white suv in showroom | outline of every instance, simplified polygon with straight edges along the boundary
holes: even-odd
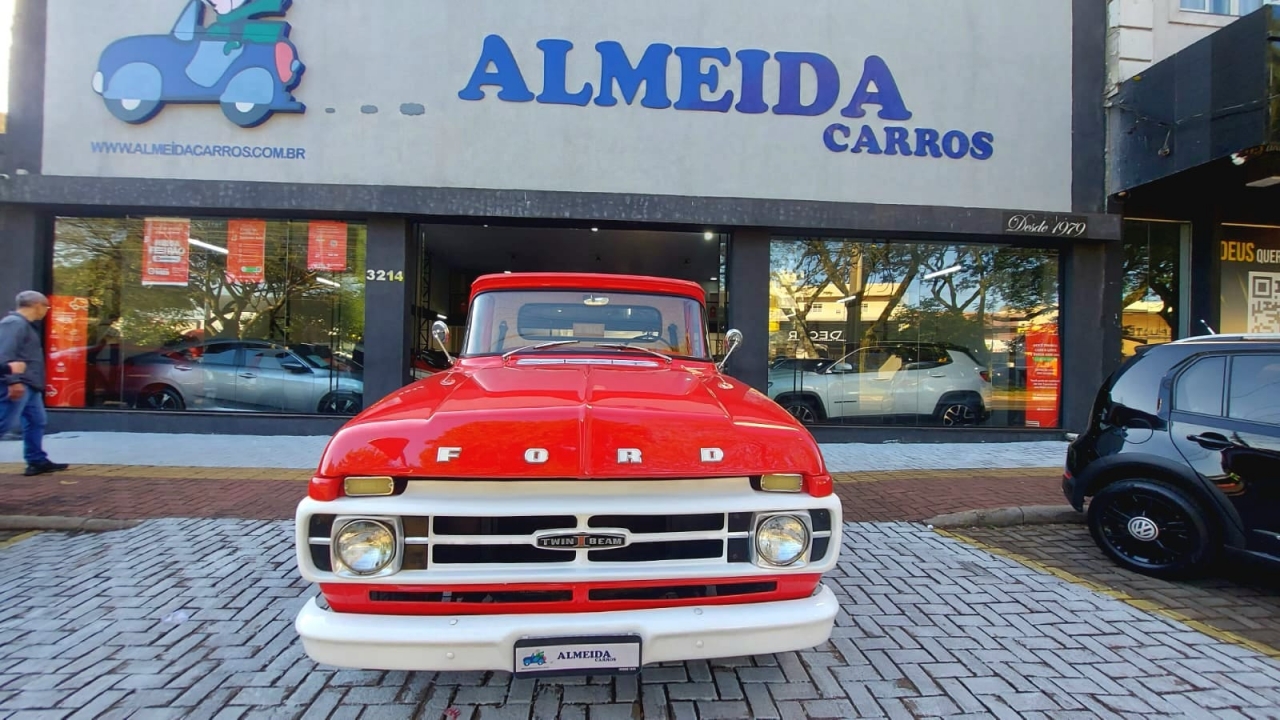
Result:
[[[988,418],[991,395],[990,373],[962,347],[935,343],[886,343],[860,348],[834,361],[822,360],[781,361],[774,363],[769,372],[768,395],[804,424],[849,418],[929,416],[933,422],[947,426],[975,425]]]

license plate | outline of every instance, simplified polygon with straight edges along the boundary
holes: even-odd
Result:
[[[521,639],[515,643],[514,674],[518,676],[585,675],[605,675],[637,672],[641,665],[641,641],[640,636],[594,636]]]

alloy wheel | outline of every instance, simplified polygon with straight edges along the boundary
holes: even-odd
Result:
[[[183,409],[183,404],[180,398],[171,390],[165,389],[150,393],[143,397],[142,403],[145,409],[163,411],[175,411]]]
[[[1136,566],[1154,569],[1174,567],[1185,563],[1196,554],[1203,542],[1198,529],[1189,514],[1177,504],[1164,497],[1138,489],[1111,497],[1097,519],[1102,540],[1118,555]]]
[[[971,425],[976,423],[977,414],[970,405],[962,403],[948,405],[943,411],[941,415],[941,421],[944,426],[952,426]]]
[[[815,412],[811,406],[805,403],[794,403],[788,405],[785,410],[801,423],[810,424],[817,421],[817,417]]]

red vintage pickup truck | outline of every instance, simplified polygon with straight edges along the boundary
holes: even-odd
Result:
[[[819,646],[829,638],[839,602],[820,577],[835,566],[840,547],[841,507],[817,444],[808,432],[768,397],[722,373],[710,354],[703,291],[696,283],[649,277],[557,273],[484,275],[474,283],[465,340],[450,369],[414,383],[366,409],[333,436],[296,514],[297,559],[302,575],[321,591],[303,607],[294,624],[308,655],[321,664],[367,669],[456,671],[493,670],[525,675],[630,673],[649,663],[782,652]],[[726,334],[729,354],[743,341],[740,332]],[[449,329],[438,323],[433,334],[446,347]]]

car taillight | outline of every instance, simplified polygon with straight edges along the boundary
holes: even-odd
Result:
[[[989,370],[982,369],[978,371],[983,381],[989,383],[991,382]]]
[[[275,45],[275,59],[278,76],[281,82],[287,84],[293,79],[294,70],[293,69],[296,56],[292,47],[289,43],[280,42]]]

